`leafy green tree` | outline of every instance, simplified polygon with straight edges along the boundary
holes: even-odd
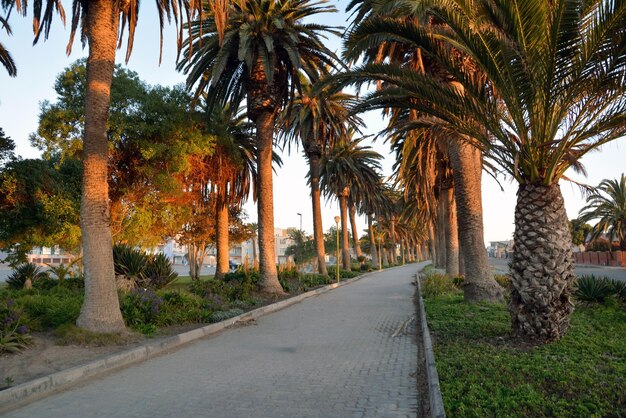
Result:
[[[437,63],[454,81],[449,83],[431,75],[383,64],[368,64],[344,75],[344,79],[357,84],[375,79],[394,85],[394,91],[409,99],[402,102],[405,107],[432,115],[432,122],[422,121],[422,125],[459,134],[485,151],[485,155],[519,183],[515,222],[515,249],[511,263],[512,293],[509,305],[514,331],[530,340],[542,342],[558,339],[566,332],[573,307],[569,297],[574,279],[571,238],[559,183],[569,168],[581,170],[580,158],[602,145],[624,135],[626,110],[625,89],[626,83],[624,39],[624,19],[626,3],[595,0],[587,2],[560,0],[513,0],[495,3],[488,0],[460,0],[444,2],[425,0],[414,4],[417,10],[446,25],[447,30],[431,30],[423,26],[374,19],[359,29],[364,36],[358,40],[373,47],[383,39],[399,40],[422,50],[427,59]],[[366,108],[390,106],[382,92],[375,92],[364,100]],[[479,77],[458,62],[458,49],[485,77]]]
[[[7,249],[12,253],[12,261],[19,262],[25,261],[25,256],[34,246],[43,246],[52,247],[56,245],[75,254],[79,253],[79,249],[81,237],[79,225],[79,212],[81,173],[80,163],[73,159],[67,159],[62,162],[32,159],[10,161],[0,172],[0,247]]]
[[[288,230],[288,236],[293,242],[293,244],[287,247],[285,251],[285,255],[292,256],[295,263],[299,266],[316,258],[317,254],[314,240],[303,231],[293,228]]]
[[[592,229],[591,225],[590,225],[579,218],[577,219],[573,219],[569,221],[569,227],[572,237],[572,243],[576,245],[583,245],[586,243],[586,239],[588,235]]]
[[[206,132],[206,123],[201,113],[191,105],[192,100],[182,88],[152,87],[141,81],[136,73],[116,66],[111,89],[111,110],[107,131],[109,145],[108,178],[112,236],[114,241],[147,247],[151,247],[176,234],[189,214],[189,208],[179,204],[178,200],[182,198],[182,186],[178,181],[181,177],[176,175],[192,169],[189,155],[206,156],[213,152],[214,136]],[[82,155],[85,120],[84,115],[87,77],[84,59],[70,65],[55,81],[56,101],[42,103],[38,131],[30,137],[32,144],[43,152],[45,158],[78,158]]]
[[[587,200],[587,205],[581,209],[578,220],[582,223],[594,220],[598,222],[591,227],[591,235],[592,239],[597,239],[606,234],[610,241],[619,241],[621,249],[626,250],[626,177],[623,173],[619,179],[606,179],[601,182],[596,189],[595,193],[591,194]]]
[[[5,135],[4,131],[0,126],[0,166],[7,160],[14,158],[15,143],[11,138]]]
[[[291,103],[296,92],[300,90],[300,77],[304,76],[313,81],[328,72],[327,67],[336,67],[339,59],[325,46],[322,39],[325,35],[337,32],[327,25],[304,22],[321,14],[336,11],[324,0],[315,2],[310,0],[248,0],[239,2],[230,2],[226,19],[220,14],[213,12],[203,19],[191,23],[190,32],[194,41],[189,40],[178,68],[187,75],[187,86],[196,88],[197,96],[205,92],[210,104],[230,102],[232,108],[237,108],[245,98],[247,105],[247,114],[256,127],[256,138],[258,179],[257,183],[260,263],[260,287],[265,293],[284,294],[278,279],[274,243],[272,159],[273,136],[276,126],[276,117],[280,110]],[[224,33],[220,33],[220,24],[224,22]]]
[[[87,64],[87,85],[85,99],[84,145],[82,154],[83,172],[81,207],[81,221],[85,278],[85,297],[77,325],[93,332],[117,332],[126,330],[119,307],[112,255],[112,241],[110,225],[107,162],[108,158],[107,127],[110,107],[111,89],[117,46],[121,46],[122,32],[128,29],[126,60],[131,55],[139,9],[139,0],[120,1],[100,0],[76,0],[72,5],[69,51],[78,30],[84,46],[89,45]],[[161,30],[166,19],[182,25],[186,19],[192,19],[199,12],[203,2],[198,1],[166,0],[156,2]],[[43,35],[47,39],[56,10],[64,20],[64,10],[59,0],[35,0],[33,10],[33,26],[35,30],[35,43]],[[0,4],[0,9],[7,10],[16,7],[18,13],[26,14],[28,1],[4,0]],[[181,29],[179,37],[184,36]]]

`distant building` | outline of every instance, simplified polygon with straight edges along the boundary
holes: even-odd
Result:
[[[508,258],[512,253],[514,245],[513,239],[508,241],[491,241],[489,247],[487,248],[488,256],[495,258]]]

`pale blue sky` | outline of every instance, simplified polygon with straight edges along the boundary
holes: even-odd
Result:
[[[31,20],[14,15],[10,18],[14,36],[8,38],[5,32],[0,32],[0,40],[11,53],[18,67],[18,77],[9,78],[4,69],[0,69],[0,126],[18,144],[18,154],[26,158],[36,158],[40,153],[28,144],[28,135],[37,129],[39,108],[39,103],[44,100],[54,101],[55,95],[53,84],[56,77],[64,68],[77,59],[86,55],[79,42],[75,43],[70,58],[64,54],[69,33],[58,20],[54,24],[47,42],[40,41],[36,46],[32,46]],[[176,48],[173,27],[166,27],[162,65],[158,65],[159,32],[155,6],[150,2],[142,2],[134,49],[127,67],[139,73],[142,80],[150,84],[172,85],[184,82],[184,76],[175,71]],[[307,163],[293,151],[291,156],[283,155],[284,165],[274,177],[275,221],[276,227],[290,227],[299,225],[298,211],[303,214],[303,228],[312,233],[312,211],[306,179]],[[517,186],[506,179],[500,179],[504,189],[504,193],[490,177],[484,176],[483,199],[486,241],[510,239],[513,232],[513,217]],[[626,141],[622,139],[604,147],[602,151],[586,156],[583,160],[589,174],[587,180],[574,175],[575,179],[596,186],[603,178],[615,178],[625,171],[626,161]],[[584,202],[577,188],[566,183],[562,187],[569,218],[576,217]],[[321,15],[318,21],[333,25],[345,25],[346,16],[344,12],[347,1],[334,2],[341,11],[337,15]],[[323,208],[324,230],[334,224],[333,218],[338,212],[336,201],[325,203]],[[368,114],[365,119],[370,133],[376,133],[385,124],[380,114]],[[380,142],[373,146],[385,156],[388,152],[388,147]],[[251,203],[246,207],[252,221],[256,219],[256,209]],[[387,176],[391,172],[392,158],[387,158],[384,165]],[[331,48],[339,50],[339,43],[335,39],[328,41]],[[125,50],[118,52],[118,62],[123,64]],[[64,4],[68,13],[72,3],[65,0]]]

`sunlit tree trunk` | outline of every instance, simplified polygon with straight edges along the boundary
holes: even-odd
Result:
[[[229,262],[229,219],[228,206],[221,197],[218,197],[216,204],[216,268],[215,278],[221,278],[230,271]]]
[[[370,252],[373,263],[378,263],[377,241],[374,233],[373,222],[373,215],[368,213],[368,231],[370,242]]]
[[[446,218],[445,211],[445,193],[441,189],[438,194],[437,213],[436,234],[437,251],[436,249],[437,258],[436,267],[439,268],[445,269],[446,265],[446,252],[445,229],[444,223]]]
[[[341,242],[342,250],[342,268],[347,271],[351,271],[351,263],[349,249],[349,237],[347,225],[348,221],[347,206],[347,196],[348,192],[347,188],[342,191],[339,197],[340,203],[341,226],[342,244]]]
[[[465,280],[463,285],[464,299],[471,302],[478,301],[503,301],[503,289],[493,278],[489,268],[487,254],[485,250],[481,188],[482,176],[482,159],[480,151],[474,147],[457,139],[449,139],[448,153],[453,170],[458,216],[459,238],[462,251]]]
[[[257,163],[258,177],[257,186],[258,200],[257,204],[259,231],[259,257],[260,287],[263,292],[271,294],[285,294],[278,280],[275,251],[274,230],[273,187],[272,154],[274,123],[274,114],[266,111],[260,113],[256,119],[257,137]]]
[[[126,329],[120,310],[113,264],[107,173],[108,151],[106,128],[109,112],[111,83],[114,69],[119,17],[117,3],[106,0],[94,0],[89,3],[86,17],[87,37],[89,48],[87,63],[87,87],[85,103],[85,129],[83,145],[83,177],[81,201],[81,223],[85,276],[85,291],[84,300],[77,322],[78,326],[92,332],[109,333],[122,332]]]
[[[458,231],[457,224],[456,205],[454,197],[454,188],[447,188],[442,190],[443,200],[444,205],[443,206],[445,243],[446,263],[446,274],[453,276],[458,276],[459,272],[459,252]]]
[[[310,145],[307,153],[308,161],[309,161],[311,185],[311,193],[313,216],[314,237],[317,256],[318,269],[320,274],[324,275],[328,275],[325,259],[325,250],[323,229],[321,209],[321,196],[319,184],[320,156],[319,147]]]
[[[358,260],[362,256],[362,252],[360,244],[358,231],[356,221],[356,210],[355,206],[352,201],[349,205],[349,215],[351,227],[353,238],[355,253]]]
[[[559,339],[567,331],[573,308],[570,296],[575,278],[573,260],[571,249],[571,235],[560,189],[558,184],[548,185],[520,185],[515,212],[514,248],[511,265],[511,279],[512,289],[509,307],[514,331],[528,339],[545,342]]]
[[[391,264],[393,265],[397,264],[397,253],[396,249],[397,245],[396,238],[396,233],[395,228],[396,218],[394,214],[391,219],[390,225],[391,245],[392,245],[390,257],[391,259]]]

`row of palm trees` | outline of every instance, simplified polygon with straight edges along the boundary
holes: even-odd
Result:
[[[370,232],[374,219],[381,225],[388,221],[389,240],[395,257],[399,228],[429,244],[429,251],[452,272],[461,267],[466,275],[465,295],[468,300],[499,300],[503,293],[488,273],[484,248],[479,176],[485,167],[504,172],[519,182],[510,307],[514,331],[541,342],[559,338],[567,329],[572,308],[569,293],[574,276],[567,220],[558,183],[568,168],[581,169],[580,158],[597,147],[626,133],[626,70],[626,5],[623,1],[541,0],[352,0],[349,7],[355,17],[346,35],[344,59],[361,65],[348,69],[323,43],[324,35],[339,34],[336,28],[309,22],[320,14],[336,11],[324,1],[290,0],[180,1],[157,2],[161,18],[173,16],[178,24],[188,17],[189,31],[178,32],[182,52],[178,68],[187,75],[187,85],[212,106],[238,107],[245,99],[247,116],[255,124],[261,287],[264,292],[282,293],[274,263],[272,165],[274,133],[282,123],[280,111],[291,111],[285,122],[292,130],[287,136],[302,143],[309,162],[314,214],[322,167],[340,163],[342,149],[355,143],[339,141],[360,125],[355,113],[382,108],[391,116],[387,134],[399,157],[395,175],[404,199],[356,187],[360,179],[373,178],[377,165],[372,155],[365,157],[372,172],[322,177],[341,201],[343,225],[352,211],[367,215]],[[73,2],[72,36],[81,24],[89,50],[81,221],[87,282],[85,301],[78,324],[93,331],[116,331],[124,329],[115,292],[108,225],[106,170],[106,127],[112,74],[120,20],[129,31],[128,50],[130,54],[137,17],[137,1],[94,0]],[[338,103],[356,100],[339,92],[344,86],[374,83],[378,88],[360,99],[342,120],[328,102],[336,94]],[[49,31],[55,9],[63,11],[59,0],[35,0],[36,39]],[[2,7],[26,13],[27,3],[3,0]],[[379,217],[383,207],[403,206],[386,219]],[[367,187],[385,188],[381,182],[371,181]],[[323,153],[334,144],[335,153]]]

